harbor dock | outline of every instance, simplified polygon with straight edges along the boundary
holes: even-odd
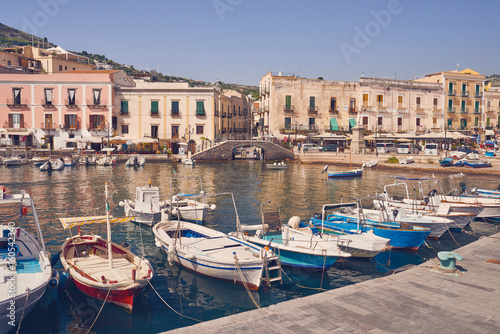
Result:
[[[267,307],[237,314],[170,331],[175,334],[192,333],[214,334],[219,333],[302,333],[495,333],[500,333],[500,242],[500,232],[483,238],[453,251],[463,257],[462,261],[456,261],[456,269],[454,273],[439,271],[440,263],[437,257],[422,264],[382,277],[306,297],[288,301]]]

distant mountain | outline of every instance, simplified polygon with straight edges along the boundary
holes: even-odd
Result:
[[[87,57],[100,68],[122,70],[130,75],[139,74],[146,74],[146,76],[150,76],[152,81],[163,82],[187,82],[192,86],[204,86],[217,85],[223,89],[232,89],[246,95],[251,94],[258,98],[258,87],[224,83],[219,81],[218,83],[209,83],[180,77],[170,76],[154,71],[148,71],[135,69],[133,65],[126,65],[117,63],[109,59],[104,55],[90,53],[86,51],[76,52],[78,51],[70,51],[72,52]],[[58,46],[48,41],[47,37],[38,37],[0,23],[0,48],[30,45],[33,40],[33,45],[48,48]]]

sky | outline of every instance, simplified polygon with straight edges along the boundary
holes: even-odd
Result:
[[[496,0],[293,0],[87,0],[26,0],[12,1],[2,0],[0,11],[0,23],[43,37],[67,50],[80,51],[105,55],[118,63],[132,65],[138,69],[155,70],[164,74],[211,82],[220,81],[248,85],[258,85],[261,78],[269,71],[316,79],[357,81],[360,76],[382,78],[410,79],[441,71],[470,68],[484,75],[499,74],[500,36],[500,1]]]

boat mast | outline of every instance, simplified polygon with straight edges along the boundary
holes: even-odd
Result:
[[[105,204],[106,208],[107,231],[107,239],[108,249],[109,269],[113,269],[112,249],[111,236],[110,216],[109,213],[108,192],[108,185],[109,184],[105,183],[105,196],[106,200]]]

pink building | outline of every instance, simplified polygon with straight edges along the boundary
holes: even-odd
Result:
[[[8,143],[28,147],[50,147],[56,149],[66,147],[71,138],[78,139],[83,137],[112,135],[116,127],[116,117],[114,117],[114,99],[116,87],[132,87],[136,84],[122,71],[74,71],[52,74],[20,74],[0,73],[0,125],[3,129],[0,133],[2,143]]]

